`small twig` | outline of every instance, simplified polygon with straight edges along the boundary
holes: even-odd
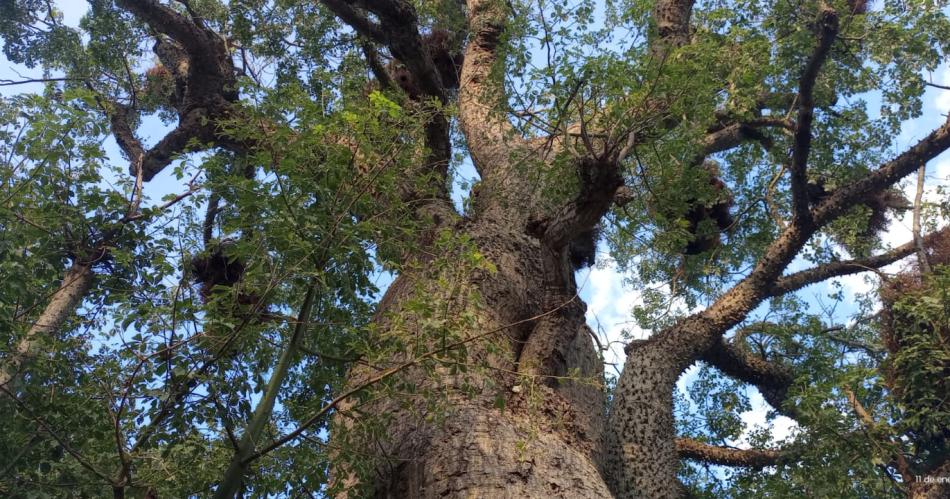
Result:
[[[36,83],[60,82],[71,81],[83,81],[83,78],[67,77],[62,77],[60,78],[29,78],[20,80],[0,79],[0,87]]]

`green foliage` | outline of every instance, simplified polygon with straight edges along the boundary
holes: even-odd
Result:
[[[899,348],[887,361],[884,367],[885,376],[898,404],[900,418],[896,426],[897,432],[915,435],[913,453],[923,462],[924,470],[950,455],[950,437],[947,433],[947,423],[950,419],[950,405],[946,396],[950,369],[950,267],[942,266],[936,268],[932,275],[927,276],[920,289],[904,294],[891,308],[890,334]]]
[[[374,85],[354,34],[317,2],[247,0],[167,2],[225,37],[239,72],[240,112],[216,124],[220,133],[257,144],[247,155],[221,150],[182,154],[146,189],[141,208],[131,214],[134,185],[125,159],[112,144],[106,111],[125,106],[132,129],[160,132],[177,121],[169,100],[174,84],[151,52],[155,33],[109,0],[94,0],[78,26],[64,26],[61,14],[41,0],[1,0],[0,21],[4,55],[51,78],[41,92],[0,99],[0,358],[11,355],[73,263],[90,263],[97,277],[79,310],[62,328],[44,337],[16,403],[0,404],[1,495],[15,497],[101,496],[127,463],[131,496],[202,497],[221,476],[293,330],[310,282],[319,290],[299,350],[262,437],[267,444],[317,414],[305,434],[252,462],[246,491],[256,496],[327,493],[331,457],[342,469],[363,477],[388,455],[360,456],[365,441],[389,447],[386,430],[398,413],[437,422],[461,395],[500,398],[479,374],[509,346],[491,335],[475,354],[468,341],[499,325],[482,323],[482,303],[471,283],[501,271],[470,240],[445,232],[429,235],[436,250],[413,262],[421,229],[415,201],[453,182],[423,171],[426,110]],[[612,257],[643,295],[634,316],[642,327],[659,329],[715,296],[756,262],[790,214],[789,184],[782,168],[793,141],[787,130],[765,129],[771,148],[752,142],[716,155],[739,222],[715,251],[682,257],[689,235],[685,215],[692,204],[720,199],[696,161],[706,132],[724,121],[757,118],[761,101],[793,95],[814,45],[813,25],[819,1],[709,0],[693,8],[692,43],[659,56],[647,46],[656,33],[649,0],[582,2],[517,2],[502,43],[507,58],[494,75],[511,96],[507,112],[521,134],[566,136],[566,125],[580,120],[621,137],[634,133],[639,143],[622,167],[633,200],[610,214],[605,230]],[[776,325],[743,337],[737,344],[768,360],[785,362],[798,376],[790,396],[803,425],[788,441],[802,461],[760,471],[684,466],[682,479],[706,497],[886,497],[896,492],[891,463],[898,442],[915,442],[907,453],[922,467],[947,451],[946,342],[950,272],[941,269],[916,293],[895,303],[892,311],[905,346],[884,363],[878,328],[869,320],[835,331],[799,297],[775,298],[764,315]],[[810,173],[830,187],[846,185],[890,156],[902,122],[921,115],[924,78],[950,51],[948,17],[930,1],[886,2],[867,15],[843,16],[842,32],[818,81]],[[770,441],[770,428],[744,434],[742,414],[750,409],[750,393],[705,366],[677,401],[682,433],[714,444]],[[866,236],[868,210],[860,206],[825,229],[804,255],[807,263],[818,264],[879,249],[879,240]],[[226,242],[228,260],[242,264],[240,279],[203,292],[191,264]],[[538,177],[538,189],[552,205],[574,194],[578,178],[570,149]],[[457,1],[415,2],[423,30],[464,26]],[[355,387],[352,408],[383,400],[393,408],[332,428],[331,400]],[[400,309],[376,318],[379,289],[395,273],[406,297]],[[361,366],[403,366],[379,382],[359,387]],[[865,435],[844,388],[852,390],[878,423]],[[793,104],[770,102],[765,117],[793,116]],[[520,167],[538,169],[533,150]],[[946,217],[945,204],[929,214]]]

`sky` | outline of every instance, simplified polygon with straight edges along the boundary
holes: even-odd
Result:
[[[632,321],[631,312],[640,299],[640,292],[623,285],[623,276],[611,261],[605,247],[601,244],[597,257],[598,262],[593,268],[580,271],[577,277],[581,296],[587,304],[587,322],[601,338],[601,343],[610,346],[606,359],[609,371],[618,372],[624,360],[622,333],[625,329],[635,338],[646,338],[650,333],[637,327]],[[924,115],[905,124],[894,145],[894,154],[899,153],[938,126],[950,110],[950,91],[929,87],[924,97]],[[843,285],[845,298],[837,307],[837,316],[843,323],[854,311],[855,296],[873,290],[872,277],[866,273],[836,279]],[[938,185],[950,187],[950,154],[945,153],[927,165],[928,186],[924,200],[938,201],[937,189]],[[742,416],[747,426],[746,434],[731,445],[746,447],[746,435],[757,426],[765,425],[768,406],[754,387],[746,389],[754,407]],[[155,202],[165,195],[183,190],[181,182],[171,176],[171,168],[167,168],[147,185],[148,196]],[[883,237],[886,245],[893,248],[911,239],[911,216],[909,212],[891,222]],[[59,0],[55,3],[63,13],[66,24],[75,26],[88,7],[85,2],[74,0]],[[38,76],[37,72],[11,63],[0,53],[0,79],[18,80],[23,77]],[[816,307],[832,292],[831,283],[824,283],[803,290],[800,295]],[[145,144],[154,144],[169,128],[153,118],[141,130]],[[773,434],[777,441],[794,432],[795,422],[780,416],[774,423]],[[0,96],[8,96],[16,93],[41,90],[42,86],[37,85],[0,86]],[[945,64],[929,76],[934,83],[950,87],[950,68]],[[683,391],[699,370],[695,366],[682,375],[678,388]],[[901,185],[909,199],[913,199],[915,192],[914,178],[908,178]],[[114,140],[109,139],[105,147],[112,158],[122,161]],[[469,163],[459,173],[466,178],[475,177]],[[885,272],[894,272],[906,264],[906,260],[885,268]],[[378,282],[382,288],[389,284],[390,276],[380,275]],[[802,268],[806,265],[801,259],[792,264],[790,271]],[[459,203],[463,193],[457,188],[454,196]],[[877,107],[871,96],[870,109]]]
[[[597,257],[598,263],[594,268],[578,273],[578,283],[583,285],[580,296],[588,303],[587,320],[594,332],[601,332],[602,342],[612,344],[611,353],[607,357],[607,362],[622,366],[624,356],[622,345],[619,341],[625,328],[635,338],[641,339],[649,336],[649,332],[636,327],[631,317],[633,306],[640,302],[640,292],[623,284],[623,276],[610,259],[605,248],[602,244]],[[906,123],[894,145],[894,155],[898,154],[940,125],[950,111],[950,91],[929,87],[923,99],[924,115]],[[834,292],[832,283],[839,282],[843,286],[844,298],[837,306],[836,317],[845,323],[856,310],[856,296],[875,290],[875,276],[871,273],[862,273],[831,280],[805,289],[799,294],[814,306],[828,303],[827,296]],[[927,165],[927,187],[924,193],[924,201],[937,202],[943,197],[937,191],[938,186],[950,187],[950,152],[945,152]],[[755,427],[765,425],[768,405],[754,387],[747,387],[753,409],[742,415],[748,430],[739,441],[729,443],[740,447],[747,447],[746,437]],[[912,212],[908,211],[896,219],[892,218],[888,228],[881,236],[887,249],[899,246],[912,239]],[[777,441],[787,437],[795,426],[794,420],[781,416],[774,422],[773,437]],[[934,84],[950,86],[950,67],[945,63],[932,75]],[[916,175],[905,179],[900,185],[906,197],[913,200],[916,193]],[[682,375],[678,387],[685,394],[686,387],[699,371],[698,364]],[[882,268],[885,273],[895,273],[910,261],[906,259]],[[789,272],[804,268],[808,265],[799,258],[789,267]],[[757,312],[765,310],[763,305]],[[871,102],[870,109],[876,105]]]

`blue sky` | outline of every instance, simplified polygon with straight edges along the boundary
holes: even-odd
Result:
[[[636,327],[631,318],[631,310],[640,300],[640,293],[623,285],[622,276],[610,261],[605,249],[601,247],[596,268],[578,272],[578,282],[581,286],[580,296],[588,303],[588,322],[592,329],[600,335],[602,343],[612,345],[606,361],[621,366],[623,359],[621,331],[625,329],[635,337],[645,337],[650,333]],[[894,145],[895,154],[903,150],[943,122],[950,109],[950,91],[930,87],[924,97],[924,115],[905,124]],[[845,290],[845,299],[836,308],[836,320],[843,324],[854,311],[854,298],[857,293],[866,293],[873,288],[866,273],[839,279]],[[935,202],[939,195],[936,190],[938,185],[950,186],[950,154],[945,153],[928,165],[928,187],[924,198]],[[146,185],[147,196],[154,202],[161,199],[163,195],[180,192],[183,188],[180,181],[174,178],[169,167]],[[883,237],[890,247],[902,244],[911,238],[909,213],[893,221]],[[16,80],[40,76],[37,71],[13,64],[0,55],[0,79]],[[64,23],[75,26],[87,8],[86,2],[73,0],[60,0],[55,3],[64,15]],[[743,416],[748,425],[764,424],[767,407],[755,389],[749,388],[754,408]],[[833,291],[829,283],[804,289],[800,295],[815,307],[828,302],[827,295]],[[140,131],[145,144],[153,144],[169,129],[155,119],[150,119]],[[39,84],[12,86],[0,86],[0,95],[6,96],[21,92],[42,91]],[[945,63],[933,75],[926,75],[936,84],[950,85],[950,68]],[[106,142],[106,148],[111,158],[119,164],[124,163],[112,138]],[[780,419],[777,423],[777,436],[784,436],[794,426],[790,420]],[[469,179],[475,176],[470,164],[466,163],[460,171],[460,176]],[[693,378],[696,368],[686,373],[680,382],[681,390]],[[910,178],[903,185],[909,197],[913,198],[913,186]],[[378,283],[383,287],[389,284],[389,276],[381,275]],[[895,271],[905,264],[897,263],[884,270]],[[875,108],[874,96],[868,96],[871,110]],[[804,262],[796,261],[792,268],[803,268]],[[462,192],[456,189],[455,200],[460,200]]]

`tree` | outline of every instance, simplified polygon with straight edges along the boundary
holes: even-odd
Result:
[[[925,165],[950,147],[948,119],[904,150],[894,151],[901,124],[922,114],[926,77],[950,50],[950,23],[940,3],[844,2],[708,2],[669,0],[594,3],[339,1],[92,0],[79,26],[70,26],[48,1],[12,0],[1,3],[4,52],[10,61],[43,70],[43,77],[6,83],[43,83],[43,92],[4,99],[3,193],[0,246],[3,346],[0,372],[4,493],[136,496],[326,494],[338,497],[622,497],[846,495],[944,497],[950,457],[946,392],[950,295],[947,205],[904,200],[893,186],[919,170],[923,193]],[[604,350],[586,323],[575,272],[591,263],[601,238],[644,299],[634,314],[651,337],[628,341],[620,377],[604,379]],[[839,326],[796,292],[825,280],[870,270],[881,275],[881,312],[870,294],[850,326]],[[754,450],[725,446],[741,434],[742,384],[754,385],[774,411],[797,420],[801,430],[777,448],[767,432],[753,436]],[[888,249],[879,237],[893,211],[914,209],[915,239]],[[452,187],[468,163],[478,172],[463,207],[453,203]],[[675,386],[686,369],[704,363],[686,401]],[[919,264],[894,277],[878,269],[913,255]],[[149,188],[175,180],[173,193],[151,203]],[[374,279],[383,271],[396,276],[378,301]],[[126,167],[102,144],[113,138]]]

